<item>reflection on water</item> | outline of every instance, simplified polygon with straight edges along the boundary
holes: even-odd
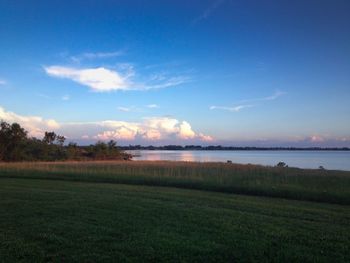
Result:
[[[151,161],[156,160],[185,161],[210,162],[225,162],[230,159],[233,163],[241,163],[245,164],[249,163],[254,164],[270,165],[273,166],[282,161],[291,167],[310,168],[317,168],[320,166],[330,169],[350,170],[350,151],[163,151],[155,150],[153,151],[145,150],[139,151],[127,151],[133,154],[137,155],[133,160],[147,160]]]
[[[169,151],[147,150],[136,150],[134,151],[132,150],[127,152],[131,153],[134,157],[133,160],[139,160],[156,161],[160,160],[179,161],[189,161],[187,162],[203,161],[205,161],[201,159],[200,161],[196,156],[197,154],[193,151]],[[211,160],[206,160],[209,161]]]

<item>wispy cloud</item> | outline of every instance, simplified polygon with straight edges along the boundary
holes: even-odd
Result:
[[[202,14],[197,17],[192,21],[192,25],[194,25],[200,22],[209,18],[215,10],[221,6],[225,1],[226,0],[215,0],[217,1],[213,1],[213,3],[206,9],[202,12]]]
[[[0,80],[0,85],[6,85],[7,83],[5,80],[1,79]]]
[[[124,112],[143,112],[144,110],[144,108],[155,109],[160,107],[156,104],[150,104],[145,106],[140,107],[132,106],[124,107],[126,106],[121,106],[117,107],[118,110]]]
[[[133,110],[133,108],[131,107],[123,107],[121,106],[117,108],[119,111],[125,112],[129,112]]]
[[[79,62],[85,59],[98,59],[111,58],[121,56],[125,54],[125,52],[120,50],[119,51],[105,52],[88,52],[80,54],[81,55],[71,56],[70,59],[74,62]]]
[[[160,107],[156,104],[150,104],[145,106],[148,108],[152,108],[150,109],[158,108]]]
[[[269,96],[260,98],[256,98],[244,100],[239,101],[239,103],[255,102],[264,101],[269,101],[274,100],[286,94],[286,92],[283,92],[278,90],[276,91],[275,92],[275,93]]]
[[[270,96],[260,98],[256,98],[238,101],[237,104],[239,103],[239,105],[233,106],[210,106],[209,109],[212,110],[218,109],[219,110],[224,110],[234,112],[238,112],[242,110],[242,109],[249,108],[256,106],[257,105],[250,104],[246,104],[249,103],[256,102],[271,101],[276,99],[285,94],[287,94],[285,92],[277,91],[275,93]]]
[[[64,101],[66,101],[70,100],[71,96],[70,98],[70,95],[67,94],[60,97],[55,97],[57,96],[52,97],[46,94],[41,93],[37,93],[36,96],[46,99],[60,99]]]
[[[137,84],[135,86],[136,88],[141,90],[160,89],[169,87],[176,86],[190,82],[192,80],[190,77],[186,76],[178,76],[176,77],[172,77],[165,79],[160,82],[155,82],[157,83],[151,82],[153,83]]]
[[[36,95],[42,98],[48,99],[52,98],[51,97],[45,94],[39,93],[37,94]]]
[[[64,97],[63,95],[61,99],[65,101],[71,100],[70,99],[70,95],[64,95]]]
[[[240,105],[232,107],[220,106],[212,106],[211,105],[210,110],[214,110],[216,109],[229,111],[234,112],[238,112],[242,110],[243,109],[247,108],[254,107],[254,105]]]
[[[190,81],[190,78],[186,76],[181,76],[165,78],[160,81],[148,81],[144,83],[139,83],[130,79],[135,76],[133,68],[129,66],[124,73],[119,72],[115,70],[105,68],[105,67],[79,69],[77,68],[53,65],[53,66],[44,67],[45,72],[50,76],[60,78],[66,78],[82,85],[90,87],[93,91],[100,92],[104,92],[116,90],[139,90],[160,89],[179,85]]]

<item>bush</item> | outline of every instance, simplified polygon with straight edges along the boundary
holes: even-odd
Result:
[[[280,162],[275,166],[278,167],[288,167],[285,162]]]

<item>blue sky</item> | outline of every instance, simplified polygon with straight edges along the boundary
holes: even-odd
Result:
[[[231,1],[227,0],[199,1],[11,1],[1,0],[0,5],[0,118],[10,122],[19,122],[34,136],[41,137],[43,130],[54,130],[66,136],[69,140],[88,143],[98,140],[116,139],[120,144],[204,144],[280,146],[350,146],[350,15],[350,1],[280,1]]]

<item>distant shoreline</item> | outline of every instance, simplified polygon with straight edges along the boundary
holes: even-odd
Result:
[[[175,145],[159,146],[149,146],[132,145],[128,146],[119,146],[120,149],[125,151],[130,150],[163,150],[186,151],[226,151],[258,151],[256,150],[263,151],[350,151],[350,148],[346,147],[338,148],[340,147],[248,147],[216,146],[194,146],[190,145],[184,146]]]

